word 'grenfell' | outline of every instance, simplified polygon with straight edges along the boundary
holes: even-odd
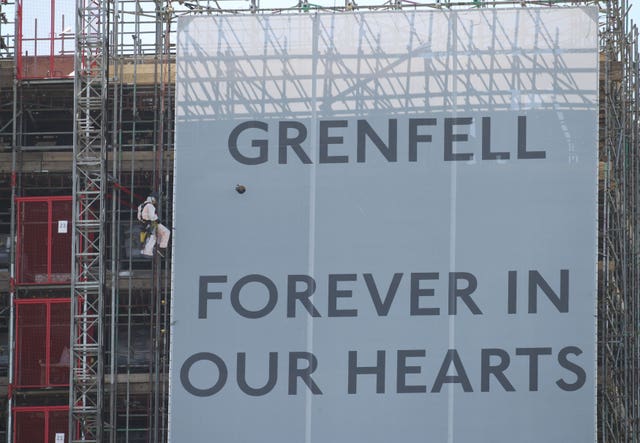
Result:
[[[232,130],[228,139],[228,148],[231,155],[238,162],[247,165],[259,165],[269,161],[269,139],[272,125],[268,123],[254,120],[241,123]],[[389,119],[387,131],[388,136],[385,142],[367,120],[360,119],[355,121],[356,149],[356,162],[365,163],[367,156],[367,146],[373,144],[384,158],[389,162],[398,162],[398,119]],[[338,145],[345,145],[345,131],[355,122],[348,120],[320,120],[318,124],[318,163],[332,164],[349,163],[351,159]],[[290,163],[289,156],[290,151],[297,157],[297,161],[303,164],[314,163],[302,145],[307,141],[308,133],[307,125],[299,121],[287,120],[277,122],[277,136],[278,164]],[[472,117],[443,118],[443,141],[444,161],[471,161],[477,157],[473,152],[463,152],[460,143],[469,141],[469,127],[477,120]],[[438,118],[409,118],[406,130],[408,162],[418,162],[418,145],[432,142],[433,138],[427,128],[439,126]],[[516,148],[516,158],[522,160],[547,158],[545,150],[527,151],[527,116],[517,116],[517,129],[514,144]],[[481,117],[481,150],[480,159],[485,160],[506,160],[511,158],[511,152],[493,152],[491,144],[491,117]],[[248,141],[253,150],[244,144],[240,146],[239,141]],[[454,146],[461,151],[454,153]]]
[[[439,316],[442,309],[431,305],[437,290],[432,287],[440,281],[440,272],[416,272],[411,273],[394,273],[388,284],[383,284],[372,273],[356,274],[327,274],[325,289],[312,300],[318,286],[317,280],[311,276],[302,274],[287,275],[280,288],[271,278],[260,274],[245,275],[234,282],[228,290],[231,307],[239,315],[248,319],[262,318],[274,312],[280,298],[286,294],[286,318],[295,318],[300,310],[312,317],[323,317],[318,308],[321,303],[327,305],[325,317],[358,317],[368,294],[377,316],[383,317],[388,315],[398,292],[409,299],[409,316]],[[484,314],[472,296],[478,287],[478,279],[474,274],[467,272],[450,272],[443,279],[442,290],[445,294],[448,315],[457,315],[459,306],[463,305],[474,315]],[[529,270],[526,284],[528,288],[528,314],[537,314],[539,291],[543,292],[560,313],[567,313],[569,309],[569,270],[564,269],[560,271],[559,295],[537,270]],[[228,275],[207,275],[199,277],[198,319],[207,319],[209,300],[223,300],[223,291],[228,281]],[[517,287],[518,271],[509,271],[506,285],[507,314],[517,314]]]

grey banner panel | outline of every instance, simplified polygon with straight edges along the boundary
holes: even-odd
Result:
[[[595,332],[597,224],[597,16],[594,8],[518,9],[460,11],[403,11],[362,13],[185,17],[179,21],[176,102],[176,152],[169,438],[174,442],[385,443],[392,442],[583,442],[595,440]]]

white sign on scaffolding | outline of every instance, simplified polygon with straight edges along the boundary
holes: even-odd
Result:
[[[598,9],[570,7],[298,14],[181,17],[177,45],[175,180],[169,434],[171,441],[371,443],[398,441],[537,443],[595,441],[595,385],[598,123]]]

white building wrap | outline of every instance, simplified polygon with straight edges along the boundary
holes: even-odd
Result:
[[[598,97],[597,11],[593,8],[521,8],[456,11],[408,11],[181,17],[177,44],[175,190],[169,439],[173,442],[272,443],[373,443],[406,442],[582,443],[595,440],[595,347],[597,235]]]

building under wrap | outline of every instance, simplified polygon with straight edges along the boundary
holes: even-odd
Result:
[[[0,2],[0,355],[1,432],[12,442],[350,441],[430,438],[436,441],[638,441],[638,291],[637,249],[638,29],[627,19],[628,1],[531,3],[337,5],[127,1],[81,2]],[[173,231],[169,249],[153,258],[142,256],[137,206],[155,191],[159,219]]]

